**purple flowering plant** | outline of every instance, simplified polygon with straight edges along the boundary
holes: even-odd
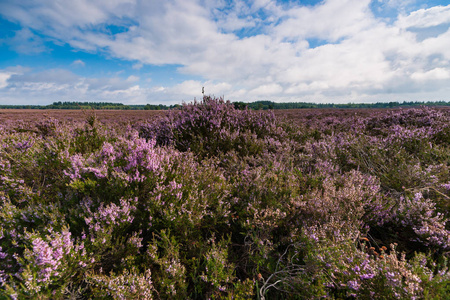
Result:
[[[187,104],[158,118],[134,123],[119,118],[114,122],[103,123],[92,113],[87,113],[85,122],[48,118],[41,121],[12,120],[0,127],[0,298],[11,299],[308,299],[444,299],[450,292],[449,252],[450,244],[449,204],[450,196],[450,112],[444,109],[424,108],[369,111],[312,110],[289,112],[264,112],[240,109],[222,99],[206,96],[203,101]]]

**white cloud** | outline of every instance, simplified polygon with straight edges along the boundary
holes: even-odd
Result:
[[[127,78],[84,78],[58,70],[40,74],[46,81],[38,80],[35,73],[0,77],[0,84],[3,90],[12,85],[18,89],[22,86],[28,90],[62,91],[61,86],[80,93],[85,97],[100,99],[123,96],[124,101],[158,101],[165,99],[175,102],[201,96],[201,89],[204,85],[207,93],[237,98],[231,100],[254,100],[264,98],[280,101],[341,101],[361,97],[361,101],[392,99],[392,97],[442,97],[448,99],[448,76],[450,72],[450,31],[444,28],[450,21],[450,6],[439,6],[407,12],[406,7],[412,8],[417,1],[404,2],[395,0],[381,1],[383,5],[398,9],[400,14],[396,21],[388,23],[375,17],[370,8],[371,0],[325,0],[314,6],[303,6],[294,2],[282,4],[271,0],[237,1],[186,0],[149,1],[137,0],[75,0],[63,6],[52,0],[44,0],[30,4],[25,0],[0,2],[0,11],[3,16],[24,26],[23,33],[32,32],[69,44],[76,49],[107,54],[112,57],[134,62],[132,69],[139,70],[145,65],[179,64],[178,72],[188,75],[195,75],[196,80],[185,80],[171,86],[159,84],[153,88],[139,85],[140,78],[133,75]],[[431,81],[435,91],[426,93],[420,83]],[[438,32],[419,32],[412,29],[429,28],[443,25]],[[111,26],[121,28],[116,34]],[[243,36],[234,33],[242,29]]]
[[[135,82],[136,82],[140,80],[141,79],[137,76],[131,75],[126,79],[126,82],[132,82],[130,83]]]
[[[281,93],[283,89],[280,84],[275,83],[271,83],[273,84],[266,84],[259,86],[256,88],[250,91],[249,94],[254,95],[260,97],[271,96],[275,94],[279,94]]]
[[[139,86],[140,85],[136,85],[126,89],[121,89],[109,91],[108,90],[104,91],[103,95],[106,96],[112,96],[130,99],[135,99],[137,96],[138,98],[142,95],[142,91]]]
[[[192,97],[200,94],[203,86],[202,82],[193,80],[188,80],[176,85],[169,91],[176,94],[180,94],[192,96]]]
[[[229,14],[224,16],[224,18],[220,19],[219,20],[217,24],[220,28],[227,32],[231,32],[246,28],[254,27],[256,24],[252,17],[240,18],[237,14],[233,13],[234,14]]]
[[[10,87],[11,82],[10,81],[11,77],[15,75],[19,75],[24,74],[24,73],[29,71],[29,69],[21,66],[16,66],[12,67],[9,67],[2,70],[0,70],[0,89]]]
[[[374,25],[373,19],[369,11],[368,5],[371,0],[329,0],[323,2],[317,6],[311,7],[296,7],[286,12],[287,18],[274,28],[274,35],[279,38],[297,39],[312,38],[316,38],[334,42],[340,39],[355,35],[364,29]]]
[[[136,70],[140,70],[144,65],[141,63],[136,63],[132,65],[132,69]]]
[[[0,10],[7,19],[20,22],[24,26],[56,35],[62,38],[67,38],[72,36],[71,32],[77,33],[74,29],[91,27],[115,19],[119,24],[123,19],[134,16],[135,0],[97,0],[93,1],[89,0],[81,0],[65,1],[63,5],[60,2],[51,0],[41,0],[37,2],[25,0],[5,0],[0,3]],[[66,37],[61,35],[66,33]]]
[[[73,73],[67,70],[61,69],[49,69],[41,72],[35,73],[31,72],[31,70],[26,70],[23,72],[14,74],[10,79],[10,84],[19,85],[23,83],[50,83],[59,85],[60,84],[72,84],[76,83],[79,79],[79,77]]]
[[[437,80],[441,80],[450,79],[450,71],[446,69],[442,68],[436,68],[426,72],[416,72],[411,75],[412,80],[422,81]]]
[[[377,0],[383,5],[389,7],[389,8],[398,10],[401,12],[405,12],[407,8],[414,5],[417,0]]]
[[[407,28],[414,27],[419,28],[436,26],[442,24],[450,24],[450,5],[447,6],[439,6],[433,7],[426,9],[420,9],[411,13],[408,15],[401,15],[396,23],[396,25],[402,28]]]
[[[5,88],[8,84],[8,80],[11,76],[11,74],[10,73],[6,73],[0,72],[0,89],[3,88]]]
[[[49,103],[56,101],[91,100],[93,99],[108,102],[120,102],[135,103],[147,103],[150,90],[141,88],[137,83],[140,79],[136,76],[130,76],[127,78],[92,78],[80,77],[69,71],[58,69],[53,69],[40,72],[33,72],[33,70],[16,68],[19,72],[11,72],[11,70],[0,70],[0,104],[11,104],[11,99],[16,98],[14,104],[24,104],[33,101],[44,103]],[[20,98],[17,99],[17,91],[20,91]]]
[[[181,83],[176,85],[172,87],[168,87],[164,88],[165,92],[173,95],[174,96],[178,96],[189,97],[188,99],[184,98],[183,100],[188,101],[192,100],[195,97],[202,97],[202,88],[205,87],[205,94],[210,95],[222,96],[223,94],[227,94],[232,90],[232,86],[229,84],[224,82],[218,83],[208,82],[204,82],[193,80],[186,80]]]
[[[16,31],[14,37],[7,40],[7,44],[16,51],[20,53],[31,55],[32,54],[38,54],[47,51],[46,47],[45,47],[43,39],[39,36],[35,34],[27,28],[23,28],[23,29]]]
[[[78,59],[78,60],[73,61],[72,65],[75,66],[80,66],[84,67],[85,66],[85,62],[81,61],[83,60]]]
[[[436,63],[442,63],[448,66],[450,61],[450,30],[445,33],[437,37],[427,39],[420,43],[413,46],[416,46],[420,52],[418,55],[426,56],[430,56],[441,57]]]

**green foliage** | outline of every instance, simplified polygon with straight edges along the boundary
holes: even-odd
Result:
[[[102,124],[91,112],[85,122],[64,122],[52,119],[26,124],[19,122],[3,125],[0,136],[0,299],[377,299],[443,299],[450,291],[449,255],[450,241],[449,214],[450,184],[448,131],[450,120],[449,112],[426,108],[379,112],[363,118],[356,118],[341,111],[329,112],[326,116],[300,115],[298,124],[282,121],[269,112],[259,112],[206,96],[203,102],[185,105],[162,119],[126,127],[123,123]]]

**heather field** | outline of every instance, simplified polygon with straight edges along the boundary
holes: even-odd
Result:
[[[46,111],[0,110],[0,299],[446,299],[450,293],[450,225],[448,221],[450,204],[450,111],[445,109],[419,108],[388,110],[293,110],[271,112],[240,110],[220,99],[205,97],[201,102],[183,105],[182,109],[166,112],[144,111]]]
[[[93,111],[87,110],[77,110],[41,109],[0,109],[0,124],[7,125],[10,123],[16,123],[12,126],[17,126],[17,122],[23,122],[28,124],[32,123],[36,123],[44,119],[56,119],[61,122],[83,122],[89,117],[95,114],[97,121],[108,124],[122,125],[131,122],[141,122],[155,118],[164,115],[167,111],[134,110],[97,110]]]

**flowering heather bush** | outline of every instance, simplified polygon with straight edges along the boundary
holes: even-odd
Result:
[[[447,222],[442,213],[436,212],[435,203],[430,199],[424,199],[422,193],[416,193],[412,199],[408,198],[404,199],[402,197],[395,218],[395,224],[412,229],[417,236],[416,240],[428,246],[433,246],[445,249],[450,248],[450,231],[446,229],[446,222]]]
[[[158,145],[172,145],[180,151],[191,151],[201,157],[216,155],[234,150],[241,155],[248,155],[259,154],[264,146],[263,139],[283,136],[284,132],[277,124],[273,114],[254,113],[248,110],[238,110],[231,104],[221,99],[216,99],[206,96],[201,103],[184,104],[181,111],[171,111],[168,116],[151,123],[145,124],[140,128],[141,136],[150,139],[155,139]]]
[[[199,103],[188,104],[158,119],[132,124],[122,121],[102,123],[92,114],[83,122],[48,118],[38,122],[11,121],[0,126],[0,299],[391,299],[445,299],[450,292],[449,252],[450,244],[449,210],[450,206],[450,116],[448,111],[429,108],[382,111],[358,116],[350,111],[322,111],[299,113],[297,122],[276,118],[273,113],[238,109],[221,99],[206,97]]]

